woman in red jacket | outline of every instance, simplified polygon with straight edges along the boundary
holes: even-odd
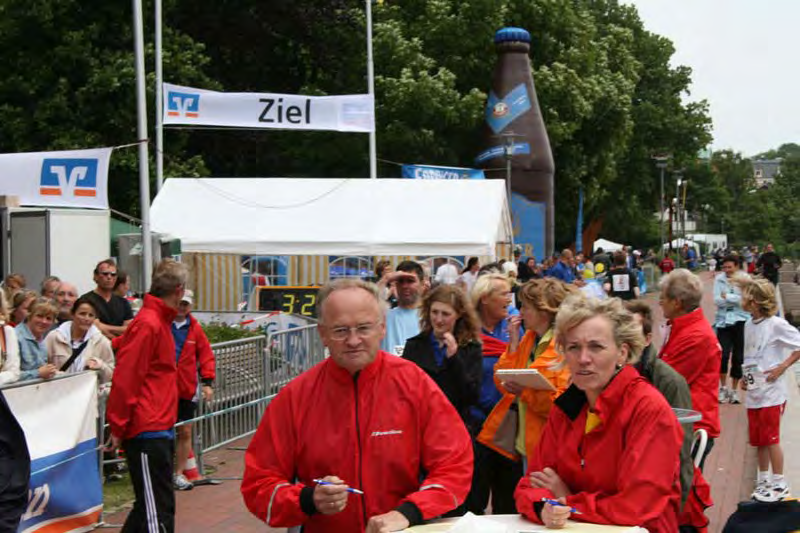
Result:
[[[560,308],[555,325],[556,347],[565,357],[573,378],[573,384],[558,398],[531,461],[527,475],[520,480],[515,495],[518,510],[527,517],[553,529],[563,528],[573,509],[580,511],[571,518],[591,523],[642,526],[652,533],[675,533],[679,527],[677,518],[680,500],[679,461],[683,432],[666,399],[628,364],[636,361],[645,345],[641,327],[617,298],[601,301],[577,295],[568,298]],[[543,499],[560,501],[558,505],[547,504]]]

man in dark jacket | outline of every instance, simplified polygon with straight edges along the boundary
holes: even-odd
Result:
[[[782,260],[775,252],[772,244],[767,244],[764,252],[758,259],[756,266],[765,278],[769,280],[773,285],[777,286],[779,278],[779,270],[782,264]]]
[[[7,403],[1,390],[0,392],[0,532],[5,533],[16,532],[22,515],[26,508],[28,501],[28,490],[31,462],[24,433]]]
[[[639,362],[634,365],[641,375],[650,382],[665,398],[671,407],[682,409],[692,409],[691,394],[689,387],[684,378],[667,364],[658,358],[652,345],[652,311],[648,303],[642,300],[632,300],[625,303],[626,308],[635,316],[642,326],[646,341],[646,345]],[[694,472],[694,465],[691,456],[691,449],[693,437],[692,424],[683,424],[684,436],[680,460],[681,505],[685,504],[691,485]]]

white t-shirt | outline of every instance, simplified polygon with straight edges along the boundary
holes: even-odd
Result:
[[[478,272],[467,271],[460,275],[459,279],[463,282],[466,288],[465,293],[469,295],[476,281],[478,276]]]
[[[438,283],[450,285],[455,284],[457,280],[459,275],[457,267],[454,265],[449,263],[445,263],[440,266],[437,270],[435,275],[435,279]]]
[[[759,408],[781,405],[788,400],[787,380],[785,374],[773,383],[766,382],[767,372],[783,363],[792,353],[800,348],[800,332],[781,317],[775,316],[756,321],[750,319],[746,322],[744,334],[745,339],[743,372],[748,388],[745,402],[746,408]]]

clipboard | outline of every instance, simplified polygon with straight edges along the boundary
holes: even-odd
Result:
[[[548,380],[535,369],[500,369],[494,372],[496,376],[499,380],[513,382],[527,388],[531,388],[536,390],[555,391],[556,389],[549,380]]]

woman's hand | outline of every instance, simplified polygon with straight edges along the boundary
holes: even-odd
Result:
[[[46,364],[41,366],[38,370],[39,377],[43,379],[50,379],[55,376],[58,369],[51,363]]]
[[[86,363],[86,369],[95,370],[100,370],[102,367],[102,362],[101,362],[95,358],[90,358]]]
[[[520,327],[522,323],[522,319],[521,315],[517,314],[518,315],[511,316],[508,321],[509,333],[509,353],[515,352],[519,344],[520,338]]]
[[[782,376],[786,369],[786,366],[780,365],[767,372],[766,379],[767,383],[773,383]]]
[[[515,396],[519,396],[524,390],[524,387],[514,382],[510,381],[501,382],[501,384],[507,392]]]
[[[449,358],[453,357],[458,351],[458,345],[456,340],[452,333],[448,332],[443,335],[442,340],[445,346],[446,350],[446,356]]]
[[[532,487],[548,489],[557,499],[571,495],[571,491],[556,472],[547,466],[543,471],[533,472],[529,475]]]
[[[565,527],[566,523],[570,516],[570,510],[569,506],[556,506],[549,503],[545,503],[541,516],[544,525],[549,529],[561,529]],[[561,503],[566,505],[566,500],[562,497],[557,499]]]

